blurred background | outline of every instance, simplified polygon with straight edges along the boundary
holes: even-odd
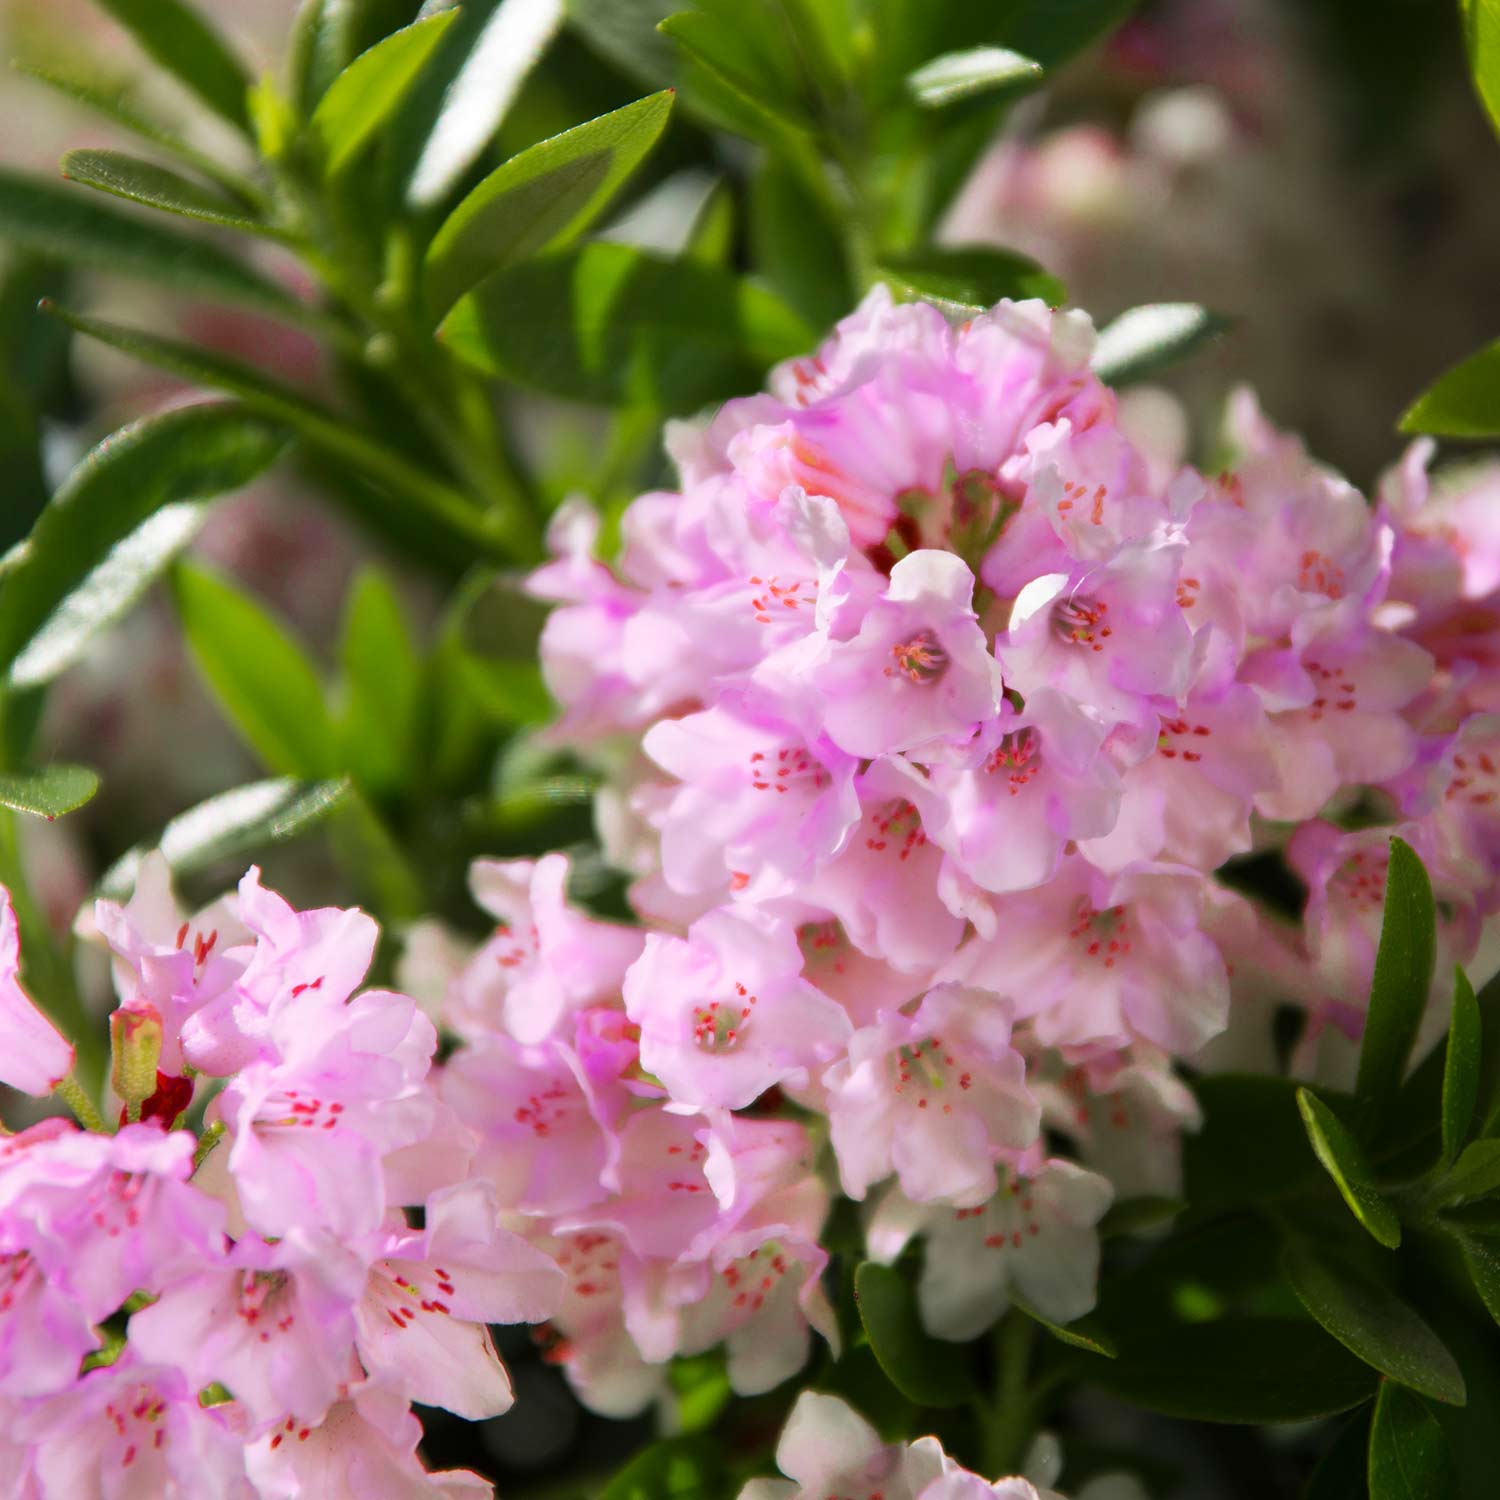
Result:
[[[1235,384],[1253,383],[1268,413],[1369,494],[1400,452],[1395,420],[1417,392],[1500,326],[1495,143],[1469,89],[1454,6],[1441,0],[1149,0],[1115,36],[1013,112],[952,201],[941,231],[949,243],[1005,246],[1036,257],[1100,323],[1141,302],[1193,300],[1235,320],[1230,332],[1160,388],[1134,392],[1187,455],[1211,465],[1219,410]],[[36,891],[61,933],[122,853],[204,798],[261,774],[196,677],[165,599],[153,598],[104,635],[48,695],[37,759],[82,760],[101,771],[106,791],[78,815],[54,824],[24,819]],[[0,284],[0,553],[22,538],[55,482],[102,434],[191,393],[38,315],[37,297],[73,293],[58,266],[7,252]],[[288,467],[217,508],[193,545],[289,622],[315,651],[332,647],[352,577],[373,557],[397,580],[411,619],[430,628],[447,578],[372,542],[305,472]],[[473,1462],[476,1442],[509,1493],[547,1493],[582,1461],[604,1469],[637,1435],[584,1416],[516,1329],[517,1414],[473,1430],[442,1417],[430,1429],[429,1454],[438,1463]],[[0,0],[0,46],[29,67],[85,69],[131,84],[208,151],[235,151],[142,66],[128,41],[85,0]],[[191,337],[315,389],[323,378],[316,346],[282,326],[101,278],[86,289],[90,307],[122,321]],[[718,182],[742,188],[750,175],[744,145],[713,138],[682,115],[617,214],[635,241],[679,245]],[[566,29],[528,79],[493,149],[497,158],[645,92]],[[18,72],[0,74],[0,154],[6,167],[49,173],[67,148],[126,144],[54,91]],[[600,417],[528,397],[511,419],[552,498],[599,483]],[[1295,1433],[1281,1453],[1205,1431],[1205,1455],[1180,1455],[1214,1495],[1284,1494],[1300,1461]],[[296,0],[197,0],[259,67],[280,63]],[[352,899],[337,864],[307,841],[268,861],[268,879],[310,905]],[[615,504],[665,473],[653,429],[614,454],[602,503]],[[408,20],[416,0],[381,0]],[[265,269],[291,276],[270,253]]]

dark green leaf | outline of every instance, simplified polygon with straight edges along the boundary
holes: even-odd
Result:
[[[1461,968],[1455,970],[1455,989],[1446,1049],[1442,1099],[1442,1131],[1444,1160],[1452,1162],[1462,1148],[1472,1122],[1479,1088],[1482,1045],[1482,1023],[1477,1001],[1467,976]]]
[[[330,826],[333,845],[362,899],[394,923],[410,922],[431,908],[420,879],[383,818],[353,786],[341,801]]]
[[[701,1500],[726,1492],[722,1445],[704,1435],[690,1435],[661,1440],[646,1448],[613,1477],[601,1492],[599,1500]]]
[[[1370,1420],[1370,1412],[1360,1411],[1348,1418],[1330,1445],[1324,1450],[1301,1496],[1301,1500],[1368,1500],[1367,1473],[1367,1456]]]
[[[1356,1092],[1363,1099],[1382,1105],[1397,1093],[1429,996],[1435,961],[1435,908],[1430,882],[1420,859],[1402,839],[1392,838],[1383,921],[1359,1062]]]
[[[971,1396],[973,1388],[968,1369],[953,1346],[940,1344],[923,1331],[912,1291],[898,1270],[867,1261],[856,1269],[854,1284],[861,1322],[882,1369],[895,1387],[909,1399],[925,1406],[946,1407],[960,1404]]]
[[[1454,437],[1493,437],[1500,434],[1500,342],[1496,342],[1467,358],[1441,376],[1405,413],[1399,425],[1402,432]]]
[[[428,16],[392,34],[360,55],[333,81],[317,105],[308,128],[320,147],[327,172],[332,175],[350,164],[384,126],[411,89],[458,12],[451,10]]]
[[[1096,375],[1113,386],[1125,385],[1178,361],[1229,328],[1229,321],[1194,303],[1162,303],[1138,306],[1123,313],[1100,331],[1092,362]]]
[[[1119,1358],[1105,1361],[1082,1353],[1068,1353],[1068,1369],[1080,1379],[1098,1385],[1147,1410],[1192,1420],[1255,1424],[1309,1420],[1350,1409],[1368,1399],[1375,1389],[1377,1375],[1311,1322],[1277,1318],[1228,1317],[1196,1323],[1160,1323],[1119,1338]]]
[[[1050,72],[1063,62],[1102,39],[1120,25],[1138,5],[1139,0],[1030,0],[1014,22],[1003,28],[1002,40],[1005,44],[1036,60]]]
[[[1418,1314],[1389,1289],[1373,1281],[1353,1265],[1299,1239],[1285,1246],[1281,1264],[1300,1301],[1325,1329],[1367,1364],[1424,1395],[1455,1405],[1464,1405],[1465,1391],[1462,1373],[1448,1350]]]
[[[51,820],[77,809],[90,800],[99,789],[99,778],[95,772],[83,766],[58,764],[37,772],[0,774],[0,805]]]
[[[178,0],[96,0],[97,4],[132,34],[145,51],[218,114],[248,134],[246,99],[249,80],[241,64],[218,33],[195,10]]]
[[[1112,1360],[1117,1357],[1117,1349],[1114,1341],[1097,1319],[1089,1316],[1081,1317],[1066,1325],[1057,1324],[1046,1318],[1024,1299],[1012,1292],[1012,1299],[1018,1309],[1042,1327],[1054,1338],[1066,1345]]]
[[[1182,1200],[1151,1194],[1115,1200],[1099,1222],[1098,1230],[1102,1239],[1134,1234],[1162,1225],[1181,1214],[1188,1207]]]
[[[341,722],[345,762],[369,790],[378,795],[401,787],[414,753],[421,684],[419,659],[393,588],[384,575],[371,566],[358,575],[348,596],[340,654],[345,686],[344,710]]]
[[[455,351],[489,373],[557,394],[598,403],[641,402],[672,412],[689,410],[758,385],[768,365],[805,349],[811,338],[802,322],[774,296],[717,268],[693,262],[664,260],[618,244],[594,243],[579,250],[508,268],[486,279],[452,309],[439,332]]]
[[[427,304],[438,317],[460,296],[496,269],[565,245],[578,237],[599,215],[658,140],[671,110],[673,94],[666,90],[546,140],[510,159],[481,182],[460,204],[435,236],[426,259]]]
[[[648,85],[658,86],[674,82],[676,75],[676,50],[670,39],[657,30],[659,23],[680,8],[681,0],[568,0],[566,7],[568,23],[584,37],[592,47],[631,76]]]
[[[201,671],[230,721],[270,769],[279,773],[318,778],[331,774],[334,763],[334,738],[317,673],[300,647],[262,607],[219,575],[203,567],[179,564],[173,576],[173,593],[187,643]]]
[[[227,860],[241,864],[268,846],[292,838],[326,817],[350,791],[346,781],[310,782],[281,778],[246,784],[211,798],[168,822],[156,842],[175,876],[188,877]],[[100,894],[122,901],[130,896],[145,847],[135,847],[124,856],[101,878]]]
[[[1471,1282],[1493,1319],[1500,1324],[1500,1244],[1492,1237],[1479,1234],[1450,1231],[1460,1248]]]
[[[845,253],[842,230],[825,201],[812,191],[794,166],[774,152],[767,152],[751,183],[749,231],[755,267],[771,287],[815,328],[827,328],[853,308],[855,297]]]
[[[1437,1185],[1438,1196],[1443,1203],[1455,1203],[1468,1199],[1481,1198],[1500,1190],[1500,1139],[1476,1140],[1465,1148],[1445,1177]]]
[[[1315,1094],[1305,1088],[1298,1090],[1297,1099],[1309,1140],[1318,1159],[1333,1180],[1351,1211],[1373,1238],[1388,1248],[1395,1248],[1401,1242],[1401,1227],[1395,1212],[1381,1195],[1366,1157],[1358,1142],[1337,1117]]]
[[[61,159],[61,176],[118,197],[163,211],[247,232],[271,235],[276,231],[245,214],[243,207],[175,172],[118,151],[86,149],[69,152]]]
[[[18,173],[0,170],[0,237],[34,252],[117,274],[145,279],[168,286],[177,294],[220,298],[256,307],[291,321],[305,321],[305,311],[286,292],[213,244],[183,234],[176,229],[111,207],[98,198]]]
[[[917,103],[927,108],[937,108],[978,95],[1004,90],[1007,94],[1038,85],[1043,79],[1043,68],[1035,60],[1004,48],[980,47],[938,56],[916,70],[908,77],[908,87]]]
[[[531,661],[482,657],[466,650],[462,654],[462,674],[474,700],[494,722],[515,726],[534,726],[547,722],[555,713],[555,705],[543,681],[538,663]]]
[[[75,660],[89,637],[128,607],[197,528],[202,502],[245,485],[274,461],[285,445],[285,432],[230,403],[184,407],[141,421],[110,436],[81,461],[40,516],[31,535],[0,578],[0,670],[8,670],[11,684],[25,686],[47,681]]]
[[[658,29],[750,108],[786,125],[804,129],[811,121],[807,98],[796,87],[796,73],[781,49],[776,47],[776,17],[767,15],[764,7],[737,0],[700,0],[699,9],[679,12],[662,21]]]
[[[424,117],[420,152],[406,190],[410,204],[423,210],[442,200],[476,161],[494,135],[520,87],[547,47],[562,20],[563,0],[474,0],[462,7],[463,14],[450,39],[437,72],[447,85]]]
[[[981,247],[932,248],[915,255],[887,259],[878,270],[902,294],[950,304],[961,313],[988,308],[1001,299],[1038,297],[1055,306],[1064,302],[1066,293],[1061,283],[1043,271],[1035,262],[1018,253]]]
[[[1369,1440],[1368,1479],[1370,1500],[1437,1500],[1455,1493],[1455,1478],[1449,1445],[1438,1420],[1421,1397],[1390,1382],[1382,1387],[1376,1402]]]
[[[1479,95],[1496,129],[1500,131],[1500,0],[1461,0],[1465,39],[1471,72]]]

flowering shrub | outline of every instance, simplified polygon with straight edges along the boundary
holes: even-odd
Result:
[[[1213,1424],[1242,1424],[1264,1493],[1489,1496],[1500,1373],[1500,984],[1491,978],[1500,890],[1500,539],[1493,460],[1454,468],[1421,436],[1367,497],[1237,392],[1214,461],[1189,462],[1172,398],[1128,386],[1228,329],[1193,303],[1138,307],[1099,331],[1050,274],[1013,252],[939,242],[953,202],[1011,103],[1124,19],[1121,0],[1033,0],[989,14],[955,0],[701,0],[685,13],[573,0],[525,0],[301,5],[284,75],[253,84],[236,51],[184,0],[100,5],[240,141],[205,145],[84,76],[35,71],[175,164],[85,145],[63,159],[75,184],[255,240],[248,252],[14,172],[0,172],[0,231],[19,247],[0,304],[68,294],[16,343],[80,336],[231,399],[155,406],[56,474],[78,423],[64,379],[0,359],[0,426],[38,515],[0,565],[0,1500],[396,1500],[526,1493],[640,1500],[1130,1500],[1213,1486]],[[90,746],[81,723],[41,729],[48,690],[83,663],[118,709],[50,711],[96,724],[151,717],[98,641],[157,577],[201,678],[267,779],[219,792],[121,853],[110,824],[38,845],[20,821],[72,814],[100,788],[93,769],[49,762],[49,745]],[[280,568],[228,527],[211,546],[274,592],[296,625],[184,552],[218,496],[254,481],[287,453],[359,523]],[[213,349],[74,311],[60,266],[115,272],[254,312],[172,315]],[[1440,379],[1406,419],[1412,431],[1500,436],[1492,349]],[[670,174],[588,238],[678,110],[669,150],[724,166],[731,186]],[[1463,7],[1480,98],[1495,112],[1498,23],[1480,4]],[[224,762],[191,716],[169,728],[206,783]],[[320,581],[374,540],[337,619]],[[337,632],[335,674],[298,635]],[[616,107],[556,134],[574,99]],[[662,86],[622,105],[626,77]]]

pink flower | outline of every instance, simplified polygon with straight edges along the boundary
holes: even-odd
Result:
[[[49,1094],[72,1069],[74,1056],[72,1047],[56,1030],[21,987],[17,977],[19,969],[19,927],[9,892],[0,886],[0,1083],[39,1097]]]
[[[894,1013],[856,1032],[849,1042],[848,1058],[835,1063],[824,1076],[832,1138],[845,1194],[862,1200],[870,1186],[894,1172],[908,1196],[917,1201],[943,1201],[966,1207],[984,1201],[996,1191],[995,1162],[1003,1150],[1027,1147],[1036,1137],[1040,1111],[1026,1089],[1024,1060],[1011,1046],[1007,1005],[987,994],[948,984],[929,991],[913,1014]]]
[[[1224,1027],[1228,1008],[1228,979],[1219,950],[1202,929],[1205,907],[1215,896],[1206,879],[1181,867],[1144,867],[1111,879],[1075,858],[1046,886],[995,903],[993,935],[971,940],[944,970],[942,976],[1010,998],[1016,1021],[1028,1020],[1038,1041],[1047,1046],[1125,1045],[1137,1036],[1176,1053],[1191,1053]]]
[[[655,933],[648,935],[644,952],[625,977],[624,994],[627,1013],[641,1029],[640,1064],[664,1084],[675,1103],[690,1108],[742,1108],[776,1083],[802,1084],[813,1068],[834,1058],[850,1033],[850,1022],[841,1007],[800,978],[802,959],[792,927],[757,910],[722,908],[694,922],[686,939]]]
[[[243,1441],[234,1406],[203,1406],[175,1363],[146,1364],[129,1351],[115,1363],[83,1375],[70,1389],[45,1399],[16,1418],[15,1431],[30,1442],[39,1500],[252,1500],[256,1492],[246,1476]]]
[[[493,936],[478,950],[450,992],[444,1018],[464,1035],[479,1035],[501,1024],[523,1043],[539,1043],[553,1033],[571,1012],[618,996],[625,971],[640,952],[641,938],[636,930],[590,918],[567,904],[568,861],[564,855],[552,854],[537,862],[478,860],[470,868],[470,888],[476,902],[498,922]]]
[[[510,1381],[494,1349],[486,1324],[540,1322],[558,1309],[565,1279],[552,1259],[515,1234],[498,1227],[495,1199],[487,1184],[467,1183],[435,1194],[426,1207],[426,1225],[422,1231],[395,1231],[385,1235],[355,1316],[356,1342],[363,1367],[372,1375],[386,1375],[413,1400],[442,1407],[473,1421],[496,1415],[512,1406]]]
[[[1109,1181],[1068,1161],[1035,1154],[1024,1160],[994,1197],[981,1206],[955,1209],[913,1205],[895,1188],[879,1205],[867,1232],[872,1257],[891,1263],[914,1233],[923,1232],[927,1246],[917,1299],[924,1325],[935,1338],[967,1342],[992,1325],[1018,1295],[1050,1321],[1067,1325],[1093,1308],[1100,1251],[1096,1226],[1114,1196]]]

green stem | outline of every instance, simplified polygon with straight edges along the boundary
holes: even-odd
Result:
[[[1032,1426],[1032,1406],[1028,1390],[1028,1372],[1037,1325],[1018,1309],[1011,1309],[1001,1321],[994,1336],[997,1368],[997,1385],[995,1405],[990,1423],[985,1432],[984,1448],[987,1470],[992,1478],[1013,1475],[1019,1467]]]
[[[224,1132],[225,1128],[222,1121],[215,1121],[205,1129],[194,1152],[192,1160],[192,1171],[197,1171],[218,1143]]]
[[[104,1122],[88,1094],[73,1074],[69,1074],[58,1085],[55,1092],[69,1107],[79,1121],[87,1130],[98,1133],[104,1133],[106,1129]]]

